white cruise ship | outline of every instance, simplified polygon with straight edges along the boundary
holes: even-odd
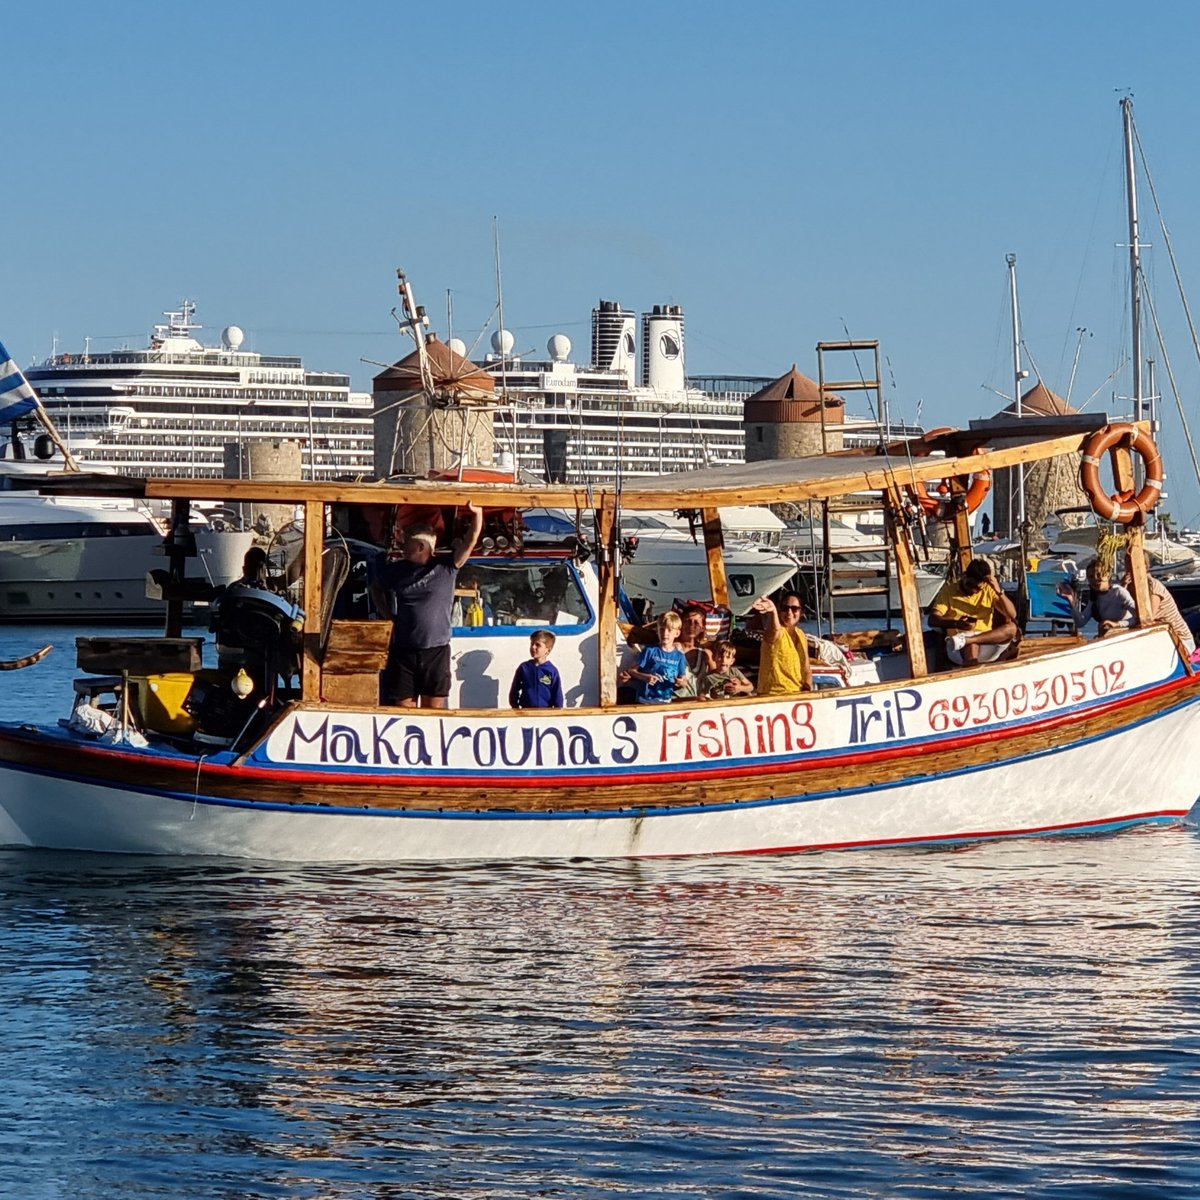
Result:
[[[548,339],[545,359],[514,352],[515,336],[505,329],[491,335],[492,353],[474,363],[495,377],[494,437],[497,448],[511,453],[520,469],[554,481],[573,483],[649,476],[719,464],[745,461],[745,401],[775,380],[766,376],[687,376],[685,368],[685,321],[681,305],[657,305],[641,315],[640,339],[636,314],[613,301],[601,300],[592,313],[590,362],[586,367],[571,361],[573,346],[567,335],[558,332]],[[835,428],[845,447],[874,446],[881,438],[878,421],[849,416]],[[890,422],[886,440],[920,436],[919,425]],[[448,348],[464,358],[468,349],[460,339],[451,339]]]
[[[514,352],[514,336],[507,330],[496,331],[491,340],[493,352],[478,364],[496,379],[497,406],[493,412],[496,447],[511,452],[520,468],[551,480],[575,483],[647,476],[744,460],[743,397],[708,393],[688,385],[684,365],[684,318],[681,306],[657,305],[641,319],[641,358],[639,374],[636,315],[615,302],[602,300],[592,314],[591,358],[587,367],[571,362],[571,340],[561,332],[548,339],[546,359],[532,359]],[[466,345],[454,338],[449,347],[464,356]]]
[[[221,347],[205,346],[192,335],[202,327],[193,323],[195,304],[185,300],[178,311],[165,311],[166,323],[155,326],[147,349],[55,354],[24,372],[68,444],[90,463],[135,476],[212,477],[240,473],[237,447],[255,443],[299,443],[299,466],[304,478],[326,479],[371,473],[373,437],[370,394],[351,392],[347,374],[306,370],[300,357],[270,356],[242,349],[244,334],[236,325],[224,328]]]

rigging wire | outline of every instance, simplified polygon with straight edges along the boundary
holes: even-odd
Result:
[[[1095,242],[1095,233],[1101,209],[1109,193],[1109,181],[1114,159],[1113,142],[1108,139],[1104,163],[1100,178],[1100,186],[1096,188],[1096,199],[1088,232],[1084,253],[1076,283],[1075,291],[1068,314],[1068,330],[1077,310],[1089,259]],[[1064,336],[1064,356],[1069,334]],[[1078,361],[1079,349],[1077,344],[1076,355],[1076,365]],[[1061,357],[1060,364],[1059,378],[1061,378]]]
[[[1081,326],[1076,328],[1077,342],[1064,402],[1069,406],[1078,368],[1085,333],[1089,339],[1094,335],[1085,327]]]
[[[1166,247],[1187,323],[1194,351],[1200,362],[1200,340],[1183,285],[1169,230],[1159,202],[1158,196],[1136,125],[1132,125],[1133,135]],[[1197,466],[1197,475],[1200,480],[1200,466]],[[1186,432],[1188,422],[1183,418]],[[1160,348],[1163,348],[1160,336]],[[1195,465],[1195,457],[1193,453],[1193,461]],[[1165,360],[1167,354],[1163,351]]]
[[[1194,470],[1200,481],[1200,465],[1189,427],[1189,423],[1183,409],[1182,401],[1168,353],[1162,335],[1155,306],[1148,290],[1142,296],[1150,313],[1164,364],[1180,416],[1186,441]]]
[[[1083,412],[1100,393],[1125,367],[1128,364],[1129,358],[1126,354],[1121,359],[1109,374],[1089,396],[1079,408],[1078,411]]]

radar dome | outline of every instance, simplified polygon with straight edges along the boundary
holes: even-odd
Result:
[[[451,338],[447,344],[449,350],[461,357],[465,357],[467,352],[467,347],[465,341],[459,338]]]
[[[241,346],[245,337],[244,331],[239,327],[235,325],[231,325],[224,328],[221,335],[223,345],[227,350],[237,351]]]
[[[507,356],[512,353],[515,342],[514,336],[509,330],[501,329],[492,334],[491,341],[492,348],[496,353]]]
[[[547,350],[551,359],[557,362],[567,361],[572,348],[572,343],[566,335],[560,333],[552,336],[547,343]]]

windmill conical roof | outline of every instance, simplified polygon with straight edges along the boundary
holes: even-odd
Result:
[[[745,418],[751,421],[820,421],[821,392],[818,383],[803,374],[793,364],[790,370],[749,397],[745,403]],[[830,393],[825,398],[826,408],[841,408],[845,405],[841,397]]]
[[[426,343],[426,351],[434,386],[437,390],[459,392],[466,398],[478,398],[483,394],[492,394],[495,390],[495,380],[490,374],[437,339],[431,338]],[[373,382],[376,391],[420,391],[422,387],[419,351],[415,350],[375,376]]]
[[[1038,380],[1021,398],[1022,416],[1057,416],[1073,414],[1078,411]],[[1016,405],[1010,402],[997,416],[1011,417],[1016,415]]]

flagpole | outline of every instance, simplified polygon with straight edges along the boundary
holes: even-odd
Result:
[[[4,346],[0,343],[0,423],[16,420],[31,413],[35,415],[56,447],[61,451],[68,471],[81,472],[81,467],[57,429],[37,394]]]
[[[39,420],[57,448],[62,452],[67,469],[76,472],[81,472],[80,465],[59,433],[48,413],[43,407],[39,399],[35,412]]]

